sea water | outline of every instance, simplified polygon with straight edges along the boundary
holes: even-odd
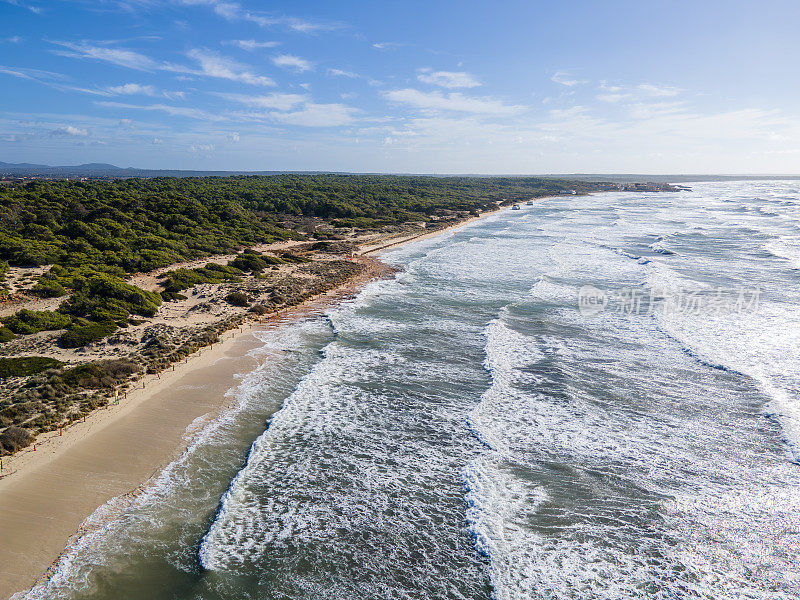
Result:
[[[136,498],[111,501],[87,521],[88,532],[68,550],[51,580],[26,594],[32,598],[499,599],[795,599],[800,595],[800,192],[797,182],[694,183],[692,191],[673,194],[615,193],[545,199],[383,255],[403,271],[394,279],[371,283],[357,297],[323,314],[261,333],[260,366],[231,388],[232,406],[216,421],[198,424],[188,433],[189,448]]]

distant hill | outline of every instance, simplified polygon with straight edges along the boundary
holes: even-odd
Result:
[[[0,176],[13,176],[59,178],[74,178],[78,177],[99,178],[121,178],[138,177],[142,178],[163,177],[225,176],[246,174],[259,175],[265,175],[287,173],[287,171],[206,171],[159,169],[143,169],[130,167],[124,168],[115,165],[103,163],[90,163],[78,165],[54,166],[41,164],[0,162]],[[295,171],[291,173],[306,174],[319,173],[314,171]]]
[[[351,172],[314,171],[279,171],[275,170],[255,171],[215,171],[126,168],[104,163],[93,163],[65,166],[53,166],[40,164],[0,162],[0,177],[84,178],[132,178],[227,176],[235,175],[324,174],[358,174]],[[568,174],[496,175],[500,177],[532,177],[589,181],[605,181],[617,183],[643,182],[666,183],[694,182],[705,181],[800,179],[799,175],[725,175],[691,174],[595,174],[572,173]],[[461,174],[467,177],[488,177],[480,174]],[[379,173],[360,173],[366,175]],[[407,175],[425,175],[407,173]],[[390,173],[399,175],[403,173]]]

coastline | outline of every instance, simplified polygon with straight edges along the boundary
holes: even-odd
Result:
[[[260,344],[254,333],[267,328],[299,319],[311,312],[317,312],[355,293],[370,281],[389,275],[393,271],[382,262],[369,256],[383,250],[441,235],[510,208],[506,205],[434,231],[386,238],[359,248],[358,255],[373,264],[371,269],[330,291],[295,306],[265,322],[251,321],[244,324],[245,331],[230,330],[221,336],[220,342],[193,354],[170,370],[143,378],[143,386],[131,391],[116,403],[94,411],[84,421],[75,423],[60,434],[55,432],[42,436],[34,447],[21,452],[3,463],[3,476],[0,480],[0,526],[3,542],[0,548],[0,599],[26,590],[46,576],[63,551],[81,532],[81,525],[97,508],[115,497],[135,493],[185,449],[187,428],[198,418],[212,419],[230,404],[226,394],[234,385],[234,376],[252,370],[258,362],[248,354]]]

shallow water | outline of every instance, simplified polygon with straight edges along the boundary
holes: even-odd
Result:
[[[405,270],[394,280],[372,283],[356,298],[320,316],[263,333],[262,366],[239,381],[232,408],[217,421],[193,431],[190,449],[133,502],[112,502],[91,518],[97,527],[70,550],[53,580],[30,593],[31,598],[400,598],[541,599],[630,598],[786,599],[800,597],[800,352],[800,201],[796,182],[698,183],[690,194],[614,193],[552,199],[498,214],[435,239],[403,247],[385,257]],[[606,309],[590,315],[578,310],[578,289],[590,285],[607,296]]]

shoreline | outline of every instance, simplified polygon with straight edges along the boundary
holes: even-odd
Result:
[[[26,591],[49,576],[67,547],[80,537],[84,521],[109,500],[140,491],[187,447],[186,430],[198,418],[213,419],[231,403],[226,393],[235,386],[235,375],[251,371],[258,363],[248,353],[260,345],[255,333],[268,328],[289,324],[352,296],[371,281],[389,276],[394,270],[371,255],[387,249],[438,236],[508,209],[513,205],[506,205],[434,231],[382,239],[373,247],[365,244],[356,254],[372,263],[366,272],[325,293],[307,300],[263,321],[247,321],[241,328],[223,332],[218,343],[200,350],[172,368],[157,375],[146,375],[136,383],[143,383],[112,404],[97,410],[64,430],[41,435],[34,446],[4,460],[0,486],[0,527],[3,542],[0,546],[0,598],[7,598]]]

